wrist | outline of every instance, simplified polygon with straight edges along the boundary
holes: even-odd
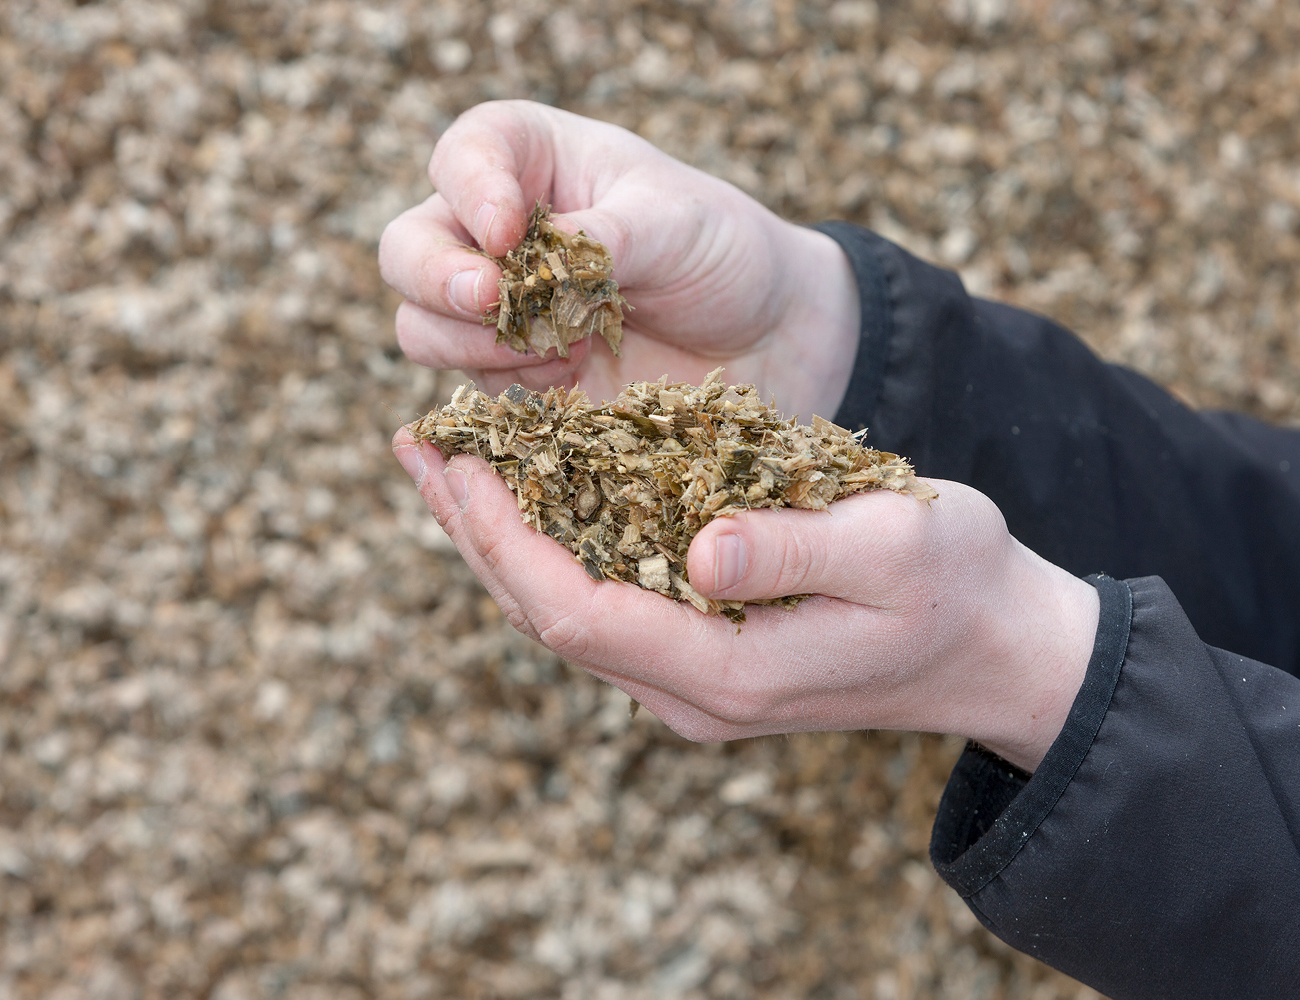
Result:
[[[856,279],[847,256],[833,239],[815,230],[784,222],[776,245],[783,246],[785,305],[773,330],[765,368],[767,385],[783,387],[776,395],[785,414],[809,423],[813,414],[832,419],[845,395],[852,373],[860,332],[860,308]]]
[[[988,611],[993,639],[986,650],[985,669],[992,679],[984,709],[969,727],[968,734],[990,750],[1029,772],[1035,771],[1061,731],[1085,677],[1096,637],[1100,605],[1097,592],[1090,584],[1053,565],[1013,540],[1019,570],[1011,576],[1011,593],[1001,593]]]

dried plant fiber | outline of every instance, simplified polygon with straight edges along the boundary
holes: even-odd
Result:
[[[488,461],[516,494],[523,519],[569,548],[593,579],[620,579],[738,621],[744,620],[744,602],[708,600],[690,585],[685,560],[692,537],[710,520],[757,508],[788,507],[818,510],[847,495],[870,489],[888,489],[927,501],[939,495],[901,457],[865,446],[860,437],[817,416],[809,427],[784,418],[761,400],[754,385],[726,386],[718,368],[699,386],[661,380],[629,384],[613,401],[595,407],[579,389],[532,392],[514,384],[494,400],[468,383],[457,389],[449,404],[409,425],[416,440],[433,442],[447,458],[456,453],[474,454]],[[756,603],[793,605],[806,594]]]
[[[622,335],[622,309],[626,304],[612,276],[613,262],[607,247],[582,233],[570,234],[552,225],[549,208],[539,202],[530,217],[528,228],[521,244],[501,258],[493,258],[502,271],[495,317],[488,313],[483,322],[497,325],[497,343],[507,343],[520,354],[531,350],[540,356],[554,346],[559,357],[569,357],[569,344],[599,333],[618,357]]]

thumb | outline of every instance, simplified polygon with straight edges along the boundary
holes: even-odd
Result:
[[[787,509],[758,510],[710,522],[693,540],[688,553],[687,568],[691,585],[709,598],[730,600],[754,600],[812,593],[871,604],[872,579],[888,578],[920,548],[932,511],[912,498],[884,490],[847,497],[823,511]]]
[[[595,207],[552,215],[552,222],[557,228],[572,234],[581,232],[588,237],[604,245],[609,251],[616,269],[626,272],[628,263],[634,243],[632,227],[623,211],[607,207]],[[626,281],[625,273],[614,277]]]

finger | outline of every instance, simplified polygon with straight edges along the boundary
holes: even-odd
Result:
[[[459,502],[445,478],[447,466],[437,449],[427,443],[418,445],[404,427],[393,438],[393,452],[416,484],[431,513],[445,526],[470,565],[517,628],[535,639],[542,638],[508,588],[510,582],[500,580],[480,557],[474,545],[465,545]],[[628,693],[678,733],[698,741],[732,739],[748,733],[735,723],[699,708],[680,694],[666,689],[652,677],[633,676],[606,664],[571,655],[565,657]],[[526,549],[539,542],[536,552],[523,552],[516,562],[522,565],[540,565],[548,576],[549,585],[579,601],[590,597],[598,585],[581,570],[575,574],[576,565],[559,546],[520,523],[512,495],[495,490],[489,481],[475,482],[475,504],[497,508],[486,519],[498,519],[512,541],[505,543]],[[659,595],[640,595],[651,602]],[[605,590],[616,584],[600,584]]]
[[[426,441],[417,445],[405,427],[394,436],[393,451],[412,478],[430,510],[446,530],[469,565],[510,618],[512,625],[536,639],[541,639],[541,632],[532,619],[540,608],[539,620],[545,624],[550,604],[571,600],[580,606],[586,603],[596,585],[566,549],[521,520],[515,497],[506,484],[482,459],[459,454],[446,463],[437,449]]]
[[[862,657],[861,628],[845,628],[846,617],[858,612],[834,599],[814,598],[794,609],[753,607],[740,634],[726,618],[703,616],[692,608],[624,583],[592,580],[565,548],[521,522],[514,495],[481,459],[457,455],[448,465],[431,445],[416,447],[405,429],[394,438],[394,451],[415,480],[425,501],[514,626],[567,659],[629,692],[679,733],[693,740],[726,739],[822,726],[853,728],[861,721],[849,712],[843,684],[853,682],[849,671],[837,671],[836,664],[857,663]],[[791,628],[800,636],[818,635],[817,643],[790,641]],[[891,637],[878,634],[872,648],[887,646]],[[782,649],[777,669],[770,667],[774,649]],[[889,720],[888,706],[882,703],[880,719]]]
[[[496,343],[494,330],[481,325],[452,320],[404,302],[398,309],[395,326],[399,345],[407,357],[418,364],[439,370],[461,370],[489,395],[496,395],[512,384],[517,383],[540,392],[553,386],[571,388],[579,381],[583,364],[593,347],[591,337],[571,344],[568,358],[559,357],[557,349],[551,348],[542,357],[533,352],[521,355],[508,345]]]
[[[924,536],[938,512],[908,496],[882,490],[848,497],[821,511],[782,509],[759,510],[712,521],[692,540],[687,563],[689,578],[697,589],[714,599],[753,600],[814,593],[872,605],[873,578],[889,577],[901,561],[925,557]]]
[[[550,191],[553,168],[551,128],[544,112],[530,102],[506,101],[481,104],[460,116],[437,142],[428,171],[435,188],[444,195],[457,218],[484,251],[498,257],[517,246],[525,232],[528,216],[536,199]]]
[[[727,643],[716,634],[692,647],[657,633],[657,621],[642,629],[640,623],[594,619],[589,624],[611,640],[606,648],[623,659],[617,665],[564,657],[637,698],[677,733],[700,742],[820,729],[913,728],[930,723],[929,713],[908,704],[896,664],[913,662],[914,655],[907,632],[891,625],[888,617],[840,600],[816,596],[794,608],[750,607],[739,635],[727,624]],[[862,666],[869,659],[872,696],[869,711],[864,712],[861,700]],[[691,609],[683,609],[689,619],[712,622]],[[634,654],[647,652],[645,662]]]
[[[434,195],[421,204],[405,212],[387,226],[381,238],[379,253],[381,275],[388,284],[410,301],[425,309],[459,319],[477,322],[498,299],[498,281],[502,273],[494,262],[471,249],[471,238],[441,195]]]
[[[396,457],[413,480],[428,509],[447,532],[470,568],[486,587],[503,612],[516,628],[535,639],[539,636],[529,625],[510,594],[495,577],[474,546],[466,541],[462,527],[461,511],[466,502],[464,472],[448,477],[448,466],[438,449],[428,442],[416,442],[407,427],[402,427],[394,437],[392,447]],[[508,511],[514,504],[501,504],[502,497],[496,497],[497,515],[504,515],[508,527],[522,527],[516,523],[511,526]],[[488,494],[479,503],[492,507],[493,497]],[[502,481],[500,487],[510,493]]]
[[[456,502],[449,492],[437,488],[445,472],[446,462],[436,447],[426,442],[417,442],[408,426],[403,426],[394,435],[391,444],[394,455],[412,480],[430,512],[444,529],[456,511]]]
[[[395,321],[398,344],[406,356],[417,364],[441,370],[456,369],[466,370],[473,369],[491,371],[535,368],[546,363],[546,359],[535,354],[520,354],[508,345],[496,343],[496,328],[474,321],[457,320],[407,302],[399,306]]]
[[[567,626],[588,618],[595,608],[615,609],[620,616],[628,614],[627,600],[644,603],[639,613],[653,617],[679,610],[670,602],[631,587],[595,581],[568,550],[521,519],[516,498],[503,480],[483,460],[461,454],[450,459],[442,477],[428,476],[420,492],[447,515],[446,528],[489,590],[506,592],[526,620],[529,632],[569,659],[586,664],[592,657],[584,637]],[[448,506],[445,497],[454,495],[453,506]]]
[[[748,627],[738,636],[732,623],[720,616],[706,617],[687,605],[618,581],[594,581],[565,547],[521,521],[514,495],[484,461],[470,456],[456,456],[444,466],[433,448],[419,490],[469,564],[517,629],[545,644],[564,658],[606,676],[620,676],[715,710],[723,718],[743,695],[766,633],[770,643],[770,629]],[[701,663],[710,664],[709,677],[700,678]]]
[[[465,369],[466,373],[487,395],[496,396],[513,384],[519,384],[531,390],[542,391],[552,387],[572,389],[583,380],[585,369],[583,363],[592,347],[591,340],[587,339],[570,345],[570,357],[560,358],[550,351],[545,359],[535,366],[530,367],[519,363],[513,368],[503,368],[494,370],[474,369]],[[522,362],[535,357],[516,355]]]

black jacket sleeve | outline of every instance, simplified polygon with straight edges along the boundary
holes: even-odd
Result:
[[[1032,779],[979,748],[968,748],[948,781],[932,836],[931,857],[939,874],[961,894],[981,922],[1003,940],[1119,1000],[1222,1000],[1239,997],[1279,1000],[1300,994],[1300,680],[1273,667],[1203,645],[1163,581],[1149,577],[1127,582],[1093,578],[1102,599],[1099,633],[1084,684],[1061,733]]]
[[[1116,578],[1159,575],[1169,584],[1203,641],[1296,673],[1300,666],[1300,432],[1270,427],[1238,415],[1197,413],[1133,371],[1101,362],[1073,333],[1031,313],[968,297],[956,275],[924,263],[867,230],[841,223],[818,226],[846,250],[859,284],[863,332],[848,392],[835,420],[852,429],[867,426],[872,445],[908,456],[920,474],[963,481],[995,500],[1016,537],[1046,559],[1079,575],[1103,571]]]
[[[1032,778],[974,746],[961,757],[943,796],[930,847],[935,867],[997,936],[1118,999],[1300,996],[1300,679],[1300,450],[1300,435],[1236,415],[1195,413],[1134,372],[1100,362],[1074,335],[1040,317],[967,297],[955,275],[930,267],[864,229],[833,223],[820,227],[844,246],[858,279],[864,327],[850,388],[836,421],[851,427],[870,426],[873,444],[911,456],[920,473],[965,481],[999,504],[1014,535],[1049,559],[1079,574],[1100,570],[1135,580],[1090,577],[1102,597],[1099,629],[1087,676],[1061,734]]]

